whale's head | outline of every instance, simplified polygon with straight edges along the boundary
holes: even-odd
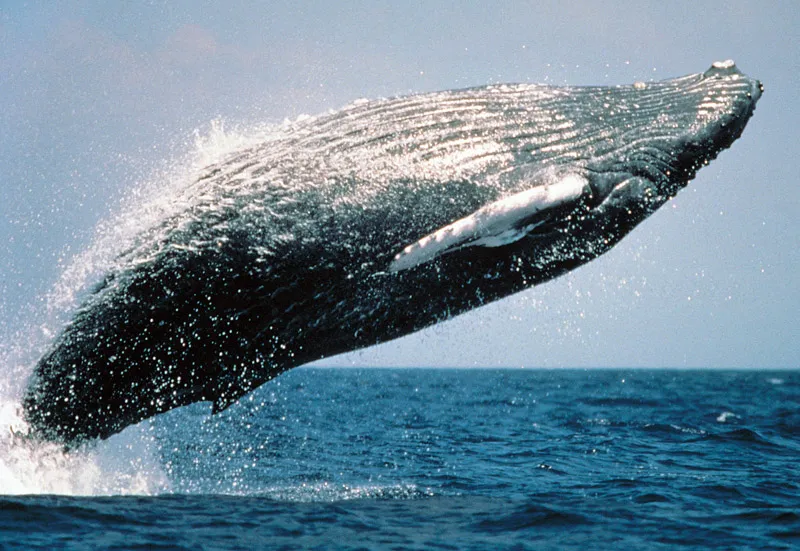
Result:
[[[478,262],[489,277],[506,273],[521,260],[527,267],[523,280],[528,285],[554,277],[603,253],[687,184],[702,167],[731,145],[741,134],[763,90],[761,83],[742,74],[732,61],[715,62],[706,72],[662,81],[611,87],[555,87],[527,86],[496,91],[483,110],[503,112],[503,122],[494,124],[491,136],[506,148],[495,147],[506,164],[499,169],[500,194],[477,210],[413,242],[395,255],[389,270],[397,273],[439,259],[455,263],[452,272],[461,272]]]
[[[653,83],[640,83],[618,88],[604,100],[595,101],[594,117],[608,123],[608,130],[595,137],[590,132],[587,141],[596,141],[584,150],[594,151],[584,164],[584,174],[593,195],[591,202],[604,214],[617,209],[638,210],[646,215],[656,209],[688,183],[702,166],[706,165],[740,136],[763,90],[761,83],[742,74],[733,61],[715,62],[705,73]]]

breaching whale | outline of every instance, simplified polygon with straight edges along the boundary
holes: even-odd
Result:
[[[663,81],[611,87],[555,87],[523,84],[490,86],[355,103],[337,112],[284,125],[270,139],[209,167],[186,191],[188,206],[148,229],[87,298],[35,367],[22,402],[32,436],[73,446],[94,438],[106,438],[134,423],[170,409],[200,401],[212,401],[215,414],[283,371],[321,358],[394,339],[568,272],[605,252],[689,182],[699,170],[741,135],[763,88],[727,61],[714,63],[706,72]]]

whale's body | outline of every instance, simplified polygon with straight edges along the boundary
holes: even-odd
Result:
[[[215,412],[282,372],[307,362],[396,338],[560,275],[602,254],[685,185],[699,169],[739,137],[761,94],[761,84],[741,74],[731,62],[721,62],[704,73],[659,82],[627,86],[561,88],[530,85],[503,85],[354,104],[336,113],[287,125],[269,140],[213,166],[186,191],[190,206],[143,233],[136,246],[122,255],[114,272],[91,294],[36,367],[23,401],[33,435],[71,446],[92,438],[105,438],[149,416],[198,401],[211,401]]]

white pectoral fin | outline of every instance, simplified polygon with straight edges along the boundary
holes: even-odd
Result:
[[[389,272],[398,272],[412,268],[454,251],[473,246],[496,247],[507,245],[520,239],[537,226],[549,220],[553,211],[571,203],[576,203],[586,194],[590,193],[587,180],[581,176],[570,174],[552,183],[540,185],[504,198],[489,204],[469,215],[437,230],[405,248],[395,256],[389,268]]]

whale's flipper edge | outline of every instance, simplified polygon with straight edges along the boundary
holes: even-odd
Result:
[[[520,192],[502,198],[481,208],[469,215],[443,227],[427,235],[396,254],[389,268],[389,272],[397,272],[414,268],[449,253],[468,247],[478,246],[489,247],[500,247],[517,241],[536,228],[579,207],[581,200],[591,198],[591,190],[587,179],[575,173],[570,173],[551,183],[542,183]]]

